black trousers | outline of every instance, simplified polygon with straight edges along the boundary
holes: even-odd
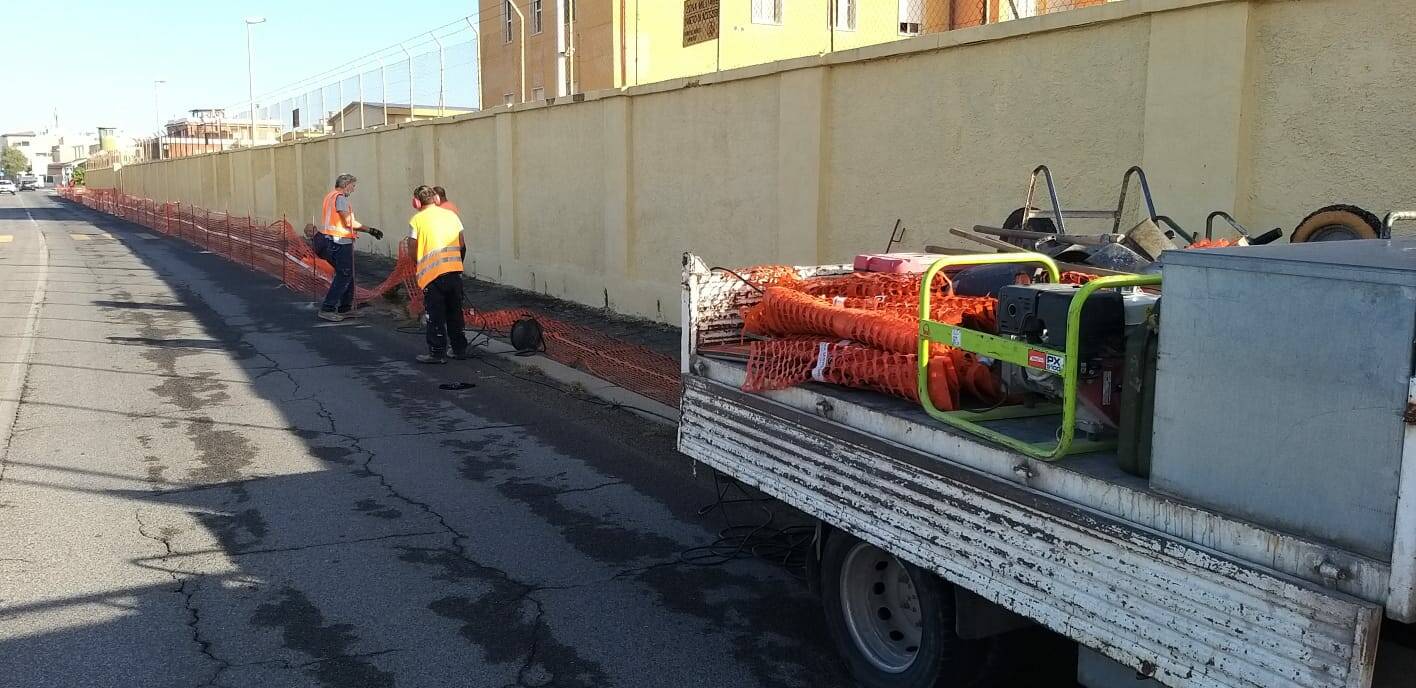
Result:
[[[464,332],[463,305],[464,296],[461,272],[449,272],[437,277],[423,289],[425,308],[428,318],[426,329],[426,338],[430,353],[443,356],[447,353],[449,344],[453,352],[464,352],[469,344]]]

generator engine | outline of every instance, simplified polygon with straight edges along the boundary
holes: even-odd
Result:
[[[1086,300],[1077,323],[1079,340],[1077,426],[1079,430],[1094,435],[1112,434],[1119,426],[1125,349],[1129,328],[1141,326],[1159,296],[1138,291],[1130,293],[1107,289],[1095,292]],[[1059,351],[1066,349],[1068,309],[1080,285],[1042,283],[1003,286],[998,293],[998,329],[1001,336]],[[1029,366],[1001,363],[1001,381],[1008,396],[1058,401],[1063,395],[1063,379],[1057,373],[1062,365],[1045,352],[1037,351],[1038,362]]]

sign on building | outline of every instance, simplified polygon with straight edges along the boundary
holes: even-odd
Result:
[[[719,12],[719,0],[684,0],[683,46],[686,47],[718,38]]]

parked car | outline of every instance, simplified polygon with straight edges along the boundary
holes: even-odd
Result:
[[[10,180],[0,180],[0,193],[8,193],[12,195],[16,195],[17,188],[14,182]]]

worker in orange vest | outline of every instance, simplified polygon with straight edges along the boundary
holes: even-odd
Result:
[[[443,186],[434,186],[433,188],[439,198],[437,205],[454,213],[460,215],[460,209],[447,197],[447,193]]]
[[[416,212],[410,221],[412,253],[416,258],[415,276],[417,284],[423,291],[427,316],[426,335],[429,353],[417,356],[418,363],[442,364],[447,362],[450,346],[452,359],[466,358],[468,341],[464,333],[462,273],[464,245],[462,239],[463,227],[456,214],[438,205],[440,198],[432,187],[421,185],[413,191],[413,205]]]
[[[354,242],[357,232],[365,232],[377,239],[382,239],[383,233],[378,229],[362,225],[354,215],[349,198],[357,185],[357,179],[354,175],[345,173],[338,176],[335,181],[334,189],[325,195],[322,204],[319,232],[322,236],[321,248],[316,251],[333,265],[335,274],[319,313],[321,319],[336,322],[358,315],[353,307],[354,291]]]

